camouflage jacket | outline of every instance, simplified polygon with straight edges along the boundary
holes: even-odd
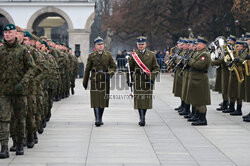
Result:
[[[8,44],[5,40],[2,47],[0,47],[0,95],[15,95],[14,86],[21,82],[24,87],[24,90],[22,95],[26,95],[28,94],[27,90],[29,83],[29,82],[34,76],[36,71],[36,67],[34,61],[30,52],[26,47],[19,44],[16,38],[16,41],[12,44]]]

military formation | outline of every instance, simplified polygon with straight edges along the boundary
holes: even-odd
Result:
[[[33,148],[38,142],[38,137],[37,133],[42,134],[47,123],[50,119],[51,115],[51,110],[54,101],[59,101],[62,99],[69,97],[71,89],[71,94],[74,94],[75,80],[77,76],[78,67],[77,58],[73,56],[70,48],[64,43],[53,41],[44,37],[39,37],[26,31],[19,27],[12,24],[8,24],[3,28],[4,37],[1,41],[0,48],[0,55],[1,57],[0,64],[0,139],[1,147],[0,158],[9,158],[9,152],[8,144],[10,136],[13,142],[13,146],[9,149],[17,155],[23,155],[25,145],[28,148]]]
[[[208,41],[203,37],[199,36],[197,39],[185,38],[180,38],[176,46],[171,49],[170,54],[171,54],[170,59],[166,62],[168,67],[167,70],[174,73],[173,92],[174,96],[181,98],[181,103],[179,107],[175,109],[190,122],[194,125],[207,125],[206,114],[207,110],[206,106],[211,104],[209,79],[207,74],[210,66],[216,66],[216,78],[214,90],[222,94],[223,101],[217,110],[225,113],[229,113],[233,116],[242,116],[242,101],[249,102],[250,100],[250,88],[249,79],[250,59],[249,51],[250,37],[250,33],[245,33],[244,38],[236,39],[236,36],[231,35],[226,38],[222,36],[216,38],[214,42],[211,42],[208,46]],[[250,122],[250,113],[243,117],[243,121]],[[237,103],[236,109],[235,107],[235,103]]]

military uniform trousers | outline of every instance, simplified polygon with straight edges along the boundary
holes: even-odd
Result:
[[[181,68],[178,68],[175,73],[174,78],[173,92],[175,97],[181,97],[182,93],[182,77],[178,76],[181,71]]]
[[[12,139],[18,143],[19,144],[23,143],[24,139],[25,137],[26,139],[26,123],[27,113],[28,107],[27,96],[17,95],[13,96],[11,96],[11,104],[13,108],[12,111],[13,109],[11,116],[10,131]]]
[[[8,96],[0,96],[0,141],[1,145],[8,145],[9,136],[10,132],[9,126],[10,126],[11,115],[12,109],[13,108],[11,104],[11,98]]]
[[[37,129],[36,125],[36,121],[35,116],[37,113],[37,108],[36,95],[28,95],[27,99],[28,103],[28,107],[27,118],[26,122],[27,128],[27,132],[29,135],[34,134]]]
[[[250,76],[246,76],[245,79],[244,84],[245,82],[245,94],[244,101],[246,102],[250,102]]]

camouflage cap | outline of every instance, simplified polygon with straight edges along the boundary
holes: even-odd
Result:
[[[32,34],[27,31],[24,31],[24,37],[28,37],[32,39],[33,38]]]
[[[24,29],[18,26],[16,26],[17,33],[18,32],[23,32],[24,34]]]
[[[139,36],[138,38],[137,36],[137,44],[143,44],[147,42],[147,37],[143,36]]]
[[[4,26],[3,31],[16,30],[16,26],[13,24],[8,24]]]

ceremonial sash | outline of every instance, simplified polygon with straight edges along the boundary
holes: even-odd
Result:
[[[144,64],[136,53],[137,52],[133,52],[132,55],[133,58],[138,65],[143,71],[144,72],[149,76],[150,76],[151,72],[150,71],[145,64]]]

